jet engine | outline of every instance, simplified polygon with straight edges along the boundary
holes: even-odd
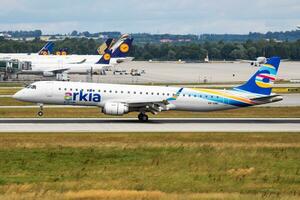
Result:
[[[52,72],[44,71],[43,74],[44,77],[52,77],[56,75]]]
[[[102,110],[103,113],[109,115],[120,115],[127,114],[129,112],[129,108],[128,104],[122,103],[109,102],[105,104]]]

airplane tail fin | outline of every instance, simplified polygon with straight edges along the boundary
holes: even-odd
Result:
[[[47,42],[38,53],[40,55],[49,55],[53,52],[54,44],[53,42]]]
[[[106,49],[110,49],[113,43],[114,43],[114,39],[110,38],[109,38],[101,45],[100,45],[98,49],[97,50],[97,51],[99,55],[103,55],[104,54]]]
[[[130,49],[131,49],[132,44],[133,40],[133,38],[127,38],[113,51],[112,56],[114,58],[128,57],[127,56],[128,54]]]
[[[110,62],[112,51],[108,49],[106,49],[104,54],[102,55],[100,59],[96,64],[104,64],[108,65]]]
[[[270,95],[272,90],[273,85],[277,75],[278,70],[280,63],[280,58],[278,57],[273,57],[268,59],[266,64],[262,64],[260,69],[244,84],[233,89],[235,89],[264,95]]]

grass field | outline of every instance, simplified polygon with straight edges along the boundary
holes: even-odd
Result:
[[[190,112],[172,111],[162,112],[157,115],[153,115],[149,114],[149,117],[160,118],[224,118],[253,118],[257,117],[268,118],[296,118],[300,117],[300,107],[254,107],[250,108],[246,108],[234,110],[221,111],[207,112]],[[109,117],[113,118],[116,116],[105,115],[100,112],[100,108],[92,107],[85,108],[79,107],[69,108],[49,108],[45,107],[44,110],[44,117],[51,118],[98,118]],[[37,111],[40,109],[37,107],[35,108],[0,108],[0,118],[32,118],[37,117]],[[132,117],[136,118],[138,114],[134,112],[120,117]]]
[[[118,199],[122,200],[135,199],[233,199],[300,199],[300,133],[133,133],[84,133],[80,134],[64,133],[47,133],[43,134],[35,133],[28,134],[12,133],[8,134],[2,133],[0,137],[0,199]]]
[[[35,104],[26,102],[22,102],[14,99],[10,97],[1,97],[0,100],[0,106],[20,106],[33,105],[37,105]]]
[[[9,87],[1,88],[0,86],[0,95],[13,95],[14,94],[21,89],[23,88],[7,88]]]

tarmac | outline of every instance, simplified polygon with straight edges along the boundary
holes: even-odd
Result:
[[[0,119],[0,132],[60,132],[250,132],[300,132],[300,118],[229,118],[177,118],[151,119],[146,123],[139,122],[137,119],[131,118],[92,118],[88,119],[74,118],[30,118],[26,119],[22,118],[7,118],[3,119]]]
[[[234,62],[223,62],[201,63],[170,62],[158,62],[136,61],[125,62],[111,68],[118,71],[114,76],[112,71],[106,73],[108,75],[93,75],[92,77],[88,75],[70,75],[71,81],[93,82],[104,83],[114,83],[139,84],[164,83],[168,84],[175,83],[223,83],[242,82],[247,80],[260,68],[252,66],[248,63]],[[281,62],[277,80],[300,80],[300,62]],[[19,77],[20,80],[36,80],[40,77],[35,76],[21,75]],[[140,72],[146,72],[141,74],[141,76],[131,76],[130,73],[131,69],[136,69]],[[127,75],[124,75],[126,70]]]

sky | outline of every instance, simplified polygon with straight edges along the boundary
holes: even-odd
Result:
[[[125,0],[56,0],[47,1],[35,0],[0,0],[0,31],[13,30],[30,30],[39,29],[48,34],[59,33],[71,33],[73,30],[94,32],[109,31],[119,31],[123,33],[149,33],[160,34],[164,33],[179,34],[228,33],[243,34],[251,32],[258,32],[295,30],[297,25],[300,25],[300,4],[299,0]]]

